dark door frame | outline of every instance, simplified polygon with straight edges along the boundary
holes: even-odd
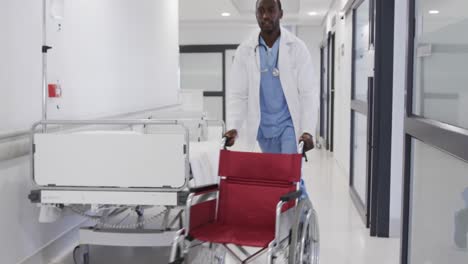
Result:
[[[327,103],[325,111],[326,111],[326,122],[324,131],[325,137],[325,148],[331,152],[333,152],[334,144],[333,136],[334,130],[334,110],[335,76],[335,32],[330,31],[327,35],[327,39],[326,43],[327,47],[326,57],[327,63],[327,72],[326,79],[327,85],[326,90],[327,90],[326,94],[325,99]]]
[[[413,110],[414,80],[414,64],[415,48],[416,9],[415,0],[409,0],[408,33],[408,41],[407,45],[408,51],[407,61],[406,98],[405,135],[405,156],[403,188],[403,219],[402,230],[401,253],[401,264],[409,264],[410,229],[411,221],[410,217],[412,204],[411,205],[412,179],[412,165],[413,139],[420,141],[427,145],[431,146],[468,163],[468,129],[462,128],[426,118],[414,114]]]
[[[330,106],[330,117],[329,121],[330,125],[330,131],[329,138],[330,138],[329,142],[330,152],[334,152],[334,119],[335,91],[335,39],[335,33],[333,32],[330,36],[330,46],[331,46],[329,50],[331,50],[330,54],[330,58],[331,66],[329,74],[330,72],[330,98],[329,102]]]
[[[232,44],[228,45],[180,45],[180,53],[222,53],[222,73],[223,77],[222,80],[223,84],[222,91],[204,91],[203,96],[206,97],[222,97],[223,111],[223,121],[226,121],[226,78],[226,50],[238,49],[238,44]]]
[[[371,194],[370,226],[371,236],[385,237],[389,237],[390,233],[390,207],[391,191],[390,187],[391,179],[391,160],[392,138],[393,90],[393,63],[394,55],[394,12],[395,0],[377,0],[374,2],[375,18],[375,34],[373,35],[375,39],[375,79],[373,93],[374,98],[372,120],[373,127],[372,136],[373,147],[372,151],[373,155],[372,159]]]
[[[324,61],[325,57],[324,55],[325,51],[325,48],[322,44],[320,47],[320,124],[319,135],[321,138],[325,138],[324,131],[324,119],[325,109],[324,102],[324,97],[325,81],[323,77],[325,70]]]

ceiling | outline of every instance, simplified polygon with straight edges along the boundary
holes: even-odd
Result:
[[[179,0],[180,18],[182,23],[200,22],[233,23],[256,23],[254,11],[255,9],[255,0]],[[332,0],[282,0],[284,12],[283,23],[305,25],[320,25],[330,7]],[[228,17],[220,16],[222,12],[227,12],[232,15]],[[316,12],[317,14],[313,16],[308,15],[309,12]]]

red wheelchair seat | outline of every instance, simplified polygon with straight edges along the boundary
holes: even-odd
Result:
[[[264,228],[244,226],[239,226],[216,223],[211,223],[191,231],[191,235],[198,240],[208,242],[224,244],[233,244],[245,246],[258,247],[267,247],[274,237],[274,229],[273,232],[268,228]]]

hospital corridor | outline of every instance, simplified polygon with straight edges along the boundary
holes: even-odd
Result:
[[[462,0],[42,0],[0,0],[0,229],[0,264],[318,264],[468,264],[468,117],[465,113],[468,100],[468,1]]]

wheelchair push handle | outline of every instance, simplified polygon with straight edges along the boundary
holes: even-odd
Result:
[[[224,133],[223,138],[222,144],[223,143],[222,147],[225,149],[234,145],[238,135],[238,133],[236,129],[232,129]]]
[[[227,149],[226,144],[228,140],[229,139],[225,136],[223,136],[221,142],[221,148],[226,150]]]
[[[300,140],[298,146],[298,153],[300,154],[304,154],[305,152],[304,153],[304,148],[305,142],[302,140]]]
[[[305,143],[304,140],[300,140],[298,146],[298,153],[302,155],[306,162],[308,162],[308,160],[305,150],[304,152],[304,147]]]

